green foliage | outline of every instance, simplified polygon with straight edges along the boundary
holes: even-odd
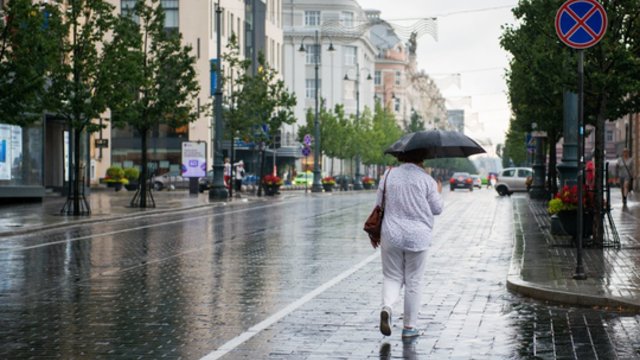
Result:
[[[231,82],[233,86],[227,105],[225,125],[230,134],[237,134],[244,138],[257,142],[263,142],[270,144],[273,140],[274,133],[280,129],[283,124],[291,124],[295,122],[293,110],[297,101],[295,95],[287,90],[283,81],[277,78],[279,73],[266,62],[263,54],[258,55],[258,70],[255,75],[250,72],[251,61],[242,59],[236,37],[233,34],[228,45],[228,51],[223,55],[223,59],[230,68],[231,75],[222,81]],[[265,124],[269,130],[268,134],[261,130]]]
[[[101,65],[108,51],[101,47],[106,42],[106,35],[112,28],[114,18],[113,13],[114,7],[103,0],[57,0],[55,6],[63,6],[62,2],[66,4],[66,13],[57,24],[59,28],[54,31],[57,37],[53,40],[59,44],[57,56],[58,60],[50,73],[50,95],[48,105],[49,110],[64,118],[70,127],[77,133],[84,131],[93,132],[101,128],[92,121],[99,117],[107,108],[107,99],[105,91],[114,79],[110,78]]]
[[[6,18],[0,19],[0,117],[1,122],[21,126],[27,126],[40,119],[46,107],[46,99],[47,89],[45,85],[47,77],[58,58],[58,44],[55,39],[61,37],[60,15],[57,6],[50,4],[34,3],[30,0],[13,0],[6,3],[4,10]]]
[[[136,168],[128,168],[124,169],[124,177],[128,179],[131,183],[131,181],[136,181],[139,179],[140,171]]]
[[[561,211],[570,210],[574,210],[578,207],[577,206],[573,204],[563,202],[560,198],[552,198],[548,203],[548,205],[547,209],[549,214],[552,215],[559,213]]]
[[[405,133],[409,133],[421,131],[425,130],[425,125],[421,115],[418,113],[414,111],[412,111],[409,124],[405,122]]]
[[[116,166],[112,166],[108,168],[106,172],[106,176],[113,181],[118,181],[124,178],[125,176],[125,171],[122,167]]]
[[[511,125],[506,135],[505,145],[502,149],[503,167],[513,166],[522,166],[526,164],[527,156],[527,151],[525,141],[525,133],[522,131],[515,131]]]
[[[473,162],[467,158],[443,158],[441,159],[431,159],[425,161],[425,166],[429,167],[434,168],[444,169],[451,173],[456,172],[467,172],[471,174],[477,173],[477,170]]]
[[[128,125],[134,128],[144,137],[150,129],[161,124],[166,124],[173,128],[178,128],[196,120],[198,116],[194,103],[200,90],[195,69],[196,58],[191,55],[192,50],[191,46],[182,46],[181,33],[164,31],[164,14],[158,0],[154,0],[149,3],[139,0],[132,11],[138,22],[121,16],[115,24],[113,40],[105,46],[106,57],[102,65],[104,71],[112,80],[106,90],[112,113],[112,121],[117,128]]]
[[[374,115],[366,108],[364,112],[364,120],[363,124],[367,128],[361,129],[362,139],[359,143],[363,164],[387,164],[392,163],[396,160],[392,156],[384,154],[384,150],[404,134],[398,125],[392,112],[378,103],[376,103]]]

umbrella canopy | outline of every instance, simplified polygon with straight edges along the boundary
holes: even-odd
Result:
[[[456,131],[434,130],[427,130],[407,134],[386,149],[384,153],[395,155],[416,151],[424,151],[426,159],[460,157],[466,157],[471,155],[487,152],[477,142],[460,132]]]

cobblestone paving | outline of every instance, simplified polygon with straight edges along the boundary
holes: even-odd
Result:
[[[425,334],[413,342],[400,341],[401,307],[395,309],[393,335],[385,339],[377,330],[381,285],[380,263],[378,257],[335,285],[321,292],[259,332],[250,329],[374,254],[360,226],[373,205],[373,193],[356,193],[327,196],[313,196],[230,208],[202,209],[183,216],[165,216],[100,224],[80,229],[12,237],[0,242],[0,358],[15,359],[199,359],[244,334],[254,335],[236,343],[223,359],[355,359],[378,358],[439,359],[576,359],[632,359],[640,357],[640,318],[602,311],[557,307],[534,302],[506,292],[505,282],[512,251],[512,199],[495,197],[495,191],[446,192],[446,212],[437,220],[435,239],[430,254],[420,318]]]

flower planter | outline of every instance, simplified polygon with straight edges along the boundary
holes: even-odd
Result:
[[[265,183],[264,187],[265,195],[269,196],[273,196],[277,194],[278,194],[280,185],[266,185]]]
[[[371,183],[363,183],[363,185],[364,189],[369,190],[373,188],[373,184]]]
[[[325,192],[332,192],[334,185],[335,184],[322,184],[323,188]]]
[[[564,210],[557,213],[564,231],[575,239],[577,234],[577,210]],[[588,237],[592,235],[593,223],[593,213],[585,211],[583,215],[583,238]]]
[[[129,183],[124,185],[125,188],[129,191],[134,191],[138,189],[139,188],[139,184],[136,182],[129,182]]]

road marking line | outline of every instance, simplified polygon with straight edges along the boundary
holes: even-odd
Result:
[[[4,253],[11,252],[29,250],[54,245],[69,243],[71,242],[113,235],[156,227],[171,225],[179,223],[186,222],[208,218],[212,218],[220,216],[250,211],[250,210],[254,210],[283,205],[285,203],[279,203],[275,204],[272,204],[249,208],[235,210],[227,212],[215,214],[210,214],[164,222],[160,223],[155,223],[147,225],[108,232],[93,234],[85,236],[40,244],[16,248],[7,248],[0,250],[0,253]]]
[[[200,359],[202,360],[213,360],[218,359],[239,346],[257,334],[280,320],[325,291],[348,277],[375,259],[379,257],[379,251],[376,252],[354,266],[320,286],[266,319],[250,328],[248,330],[224,344],[219,348]]]

